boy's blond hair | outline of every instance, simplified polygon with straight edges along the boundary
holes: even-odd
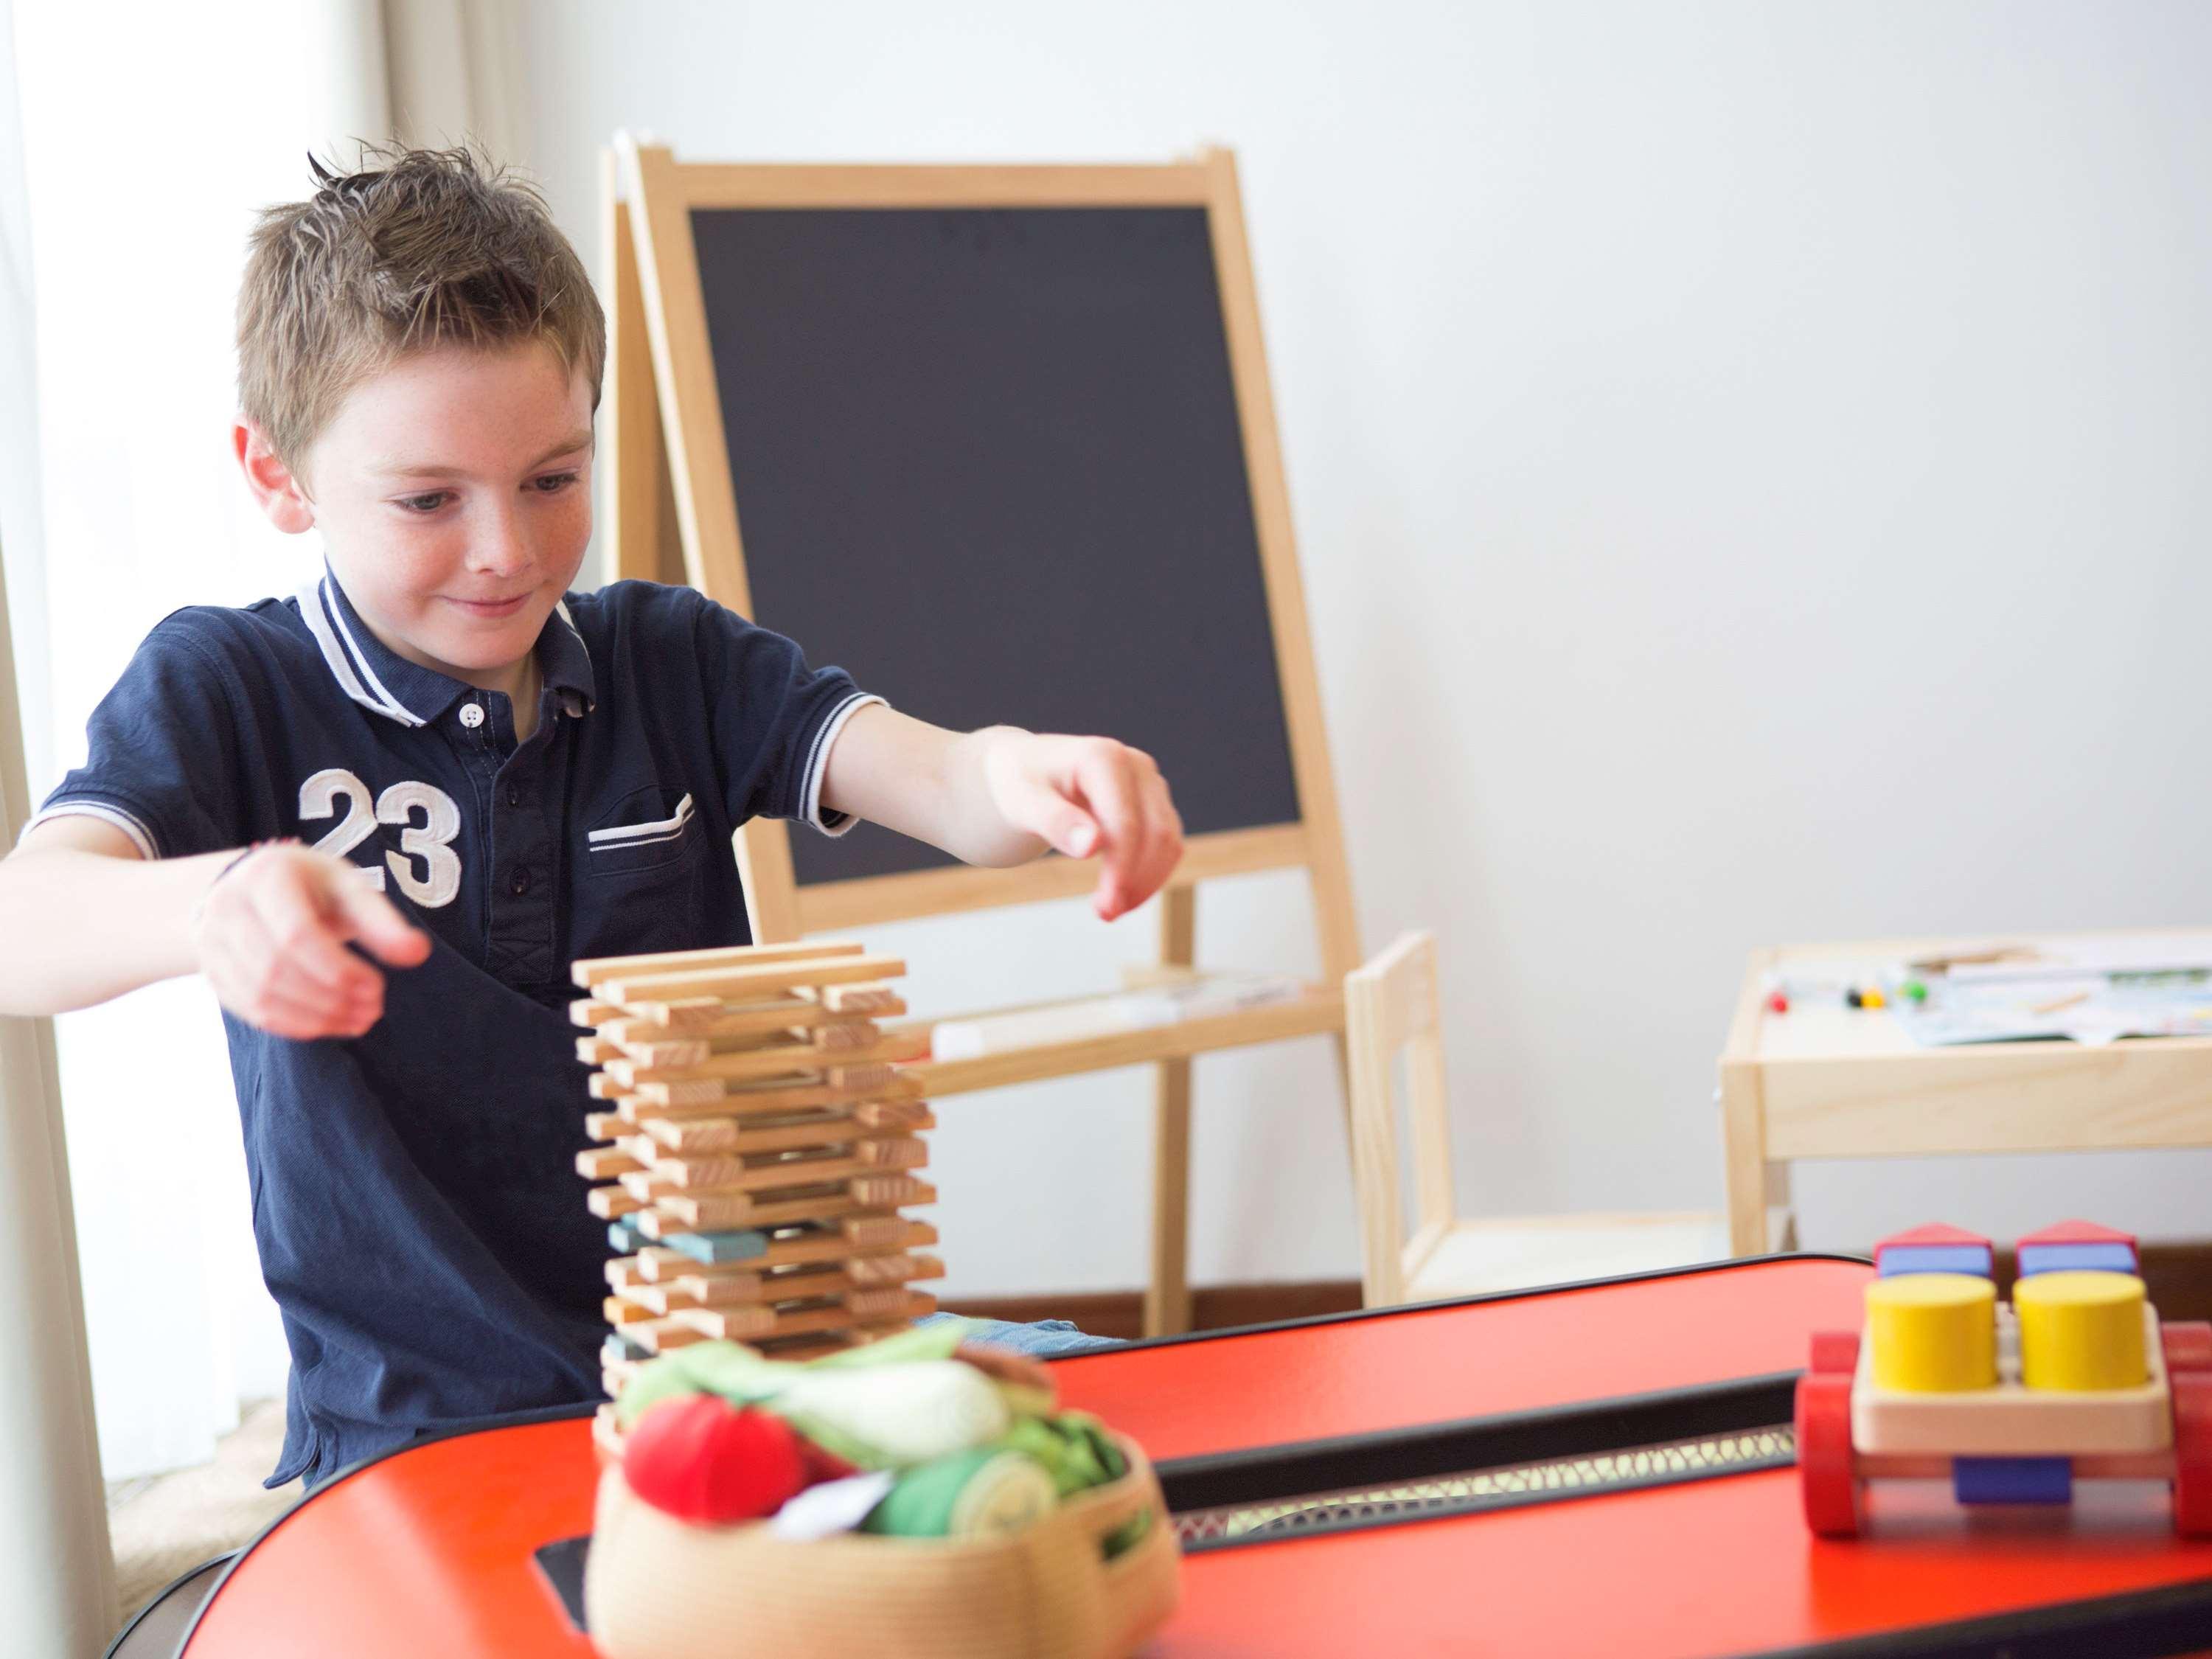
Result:
[[[310,445],[351,388],[411,350],[448,343],[484,348],[538,339],[552,347],[566,368],[585,372],[597,407],[605,349],[605,319],[583,266],[536,189],[465,148],[443,149],[364,149],[361,171],[341,176],[308,158],[319,189],[310,199],[264,210],[252,234],[237,309],[240,409],[296,471]]]

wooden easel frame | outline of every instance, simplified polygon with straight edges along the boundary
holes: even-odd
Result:
[[[1153,1266],[1146,1323],[1155,1334],[1185,1328],[1189,1056],[1200,1052],[1343,1029],[1342,979],[1360,963],[1357,928],[1233,155],[1223,148],[1166,165],[963,167],[678,164],[670,150],[621,137],[605,159],[603,226],[610,331],[604,449],[609,457],[609,576],[686,582],[748,617],[750,594],[690,220],[694,209],[1181,206],[1206,210],[1300,813],[1297,823],[1193,836],[1161,907],[1161,963],[1172,970],[1194,962],[1195,883],[1218,876],[1303,866],[1313,894],[1325,981],[1300,1000],[1181,1024],[926,1066],[936,1096],[1145,1061],[1158,1063]],[[1016,870],[943,869],[798,885],[785,823],[757,819],[739,831],[737,848],[756,940],[772,942],[879,922],[1082,895],[1096,884],[1096,862],[1052,855]]]

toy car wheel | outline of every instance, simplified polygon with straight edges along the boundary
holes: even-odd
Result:
[[[1856,1332],[1820,1331],[1812,1335],[1809,1370],[1815,1373],[1853,1374],[1856,1370],[1861,1336]]]
[[[1858,1534],[1862,1482],[1854,1476],[1850,1418],[1852,1379],[1850,1375],[1817,1370],[1799,1379],[1796,1397],[1795,1429],[1802,1502],[1807,1524],[1814,1534],[1826,1537],[1850,1537]]]
[[[2165,1364],[2169,1373],[2187,1370],[2212,1370],[2212,1323],[2199,1322],[2167,1322],[2161,1324],[2161,1341]]]
[[[2174,1530],[2185,1536],[2212,1536],[2212,1372],[2186,1370],[2176,1372],[2170,1378],[2173,1412],[2175,1473],[2172,1485]]]

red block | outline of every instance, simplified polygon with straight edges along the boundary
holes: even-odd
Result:
[[[2134,1250],[2138,1243],[2134,1235],[2091,1222],[2078,1219],[2060,1222],[2018,1240],[2018,1246],[2098,1243],[2120,1243]]]
[[[1990,1249],[1992,1244],[1988,1238],[1948,1224],[1937,1223],[1923,1225],[1886,1238],[1875,1245],[1875,1258],[1879,1265],[1881,1251],[1891,1247],[1943,1246],[1972,1246]]]

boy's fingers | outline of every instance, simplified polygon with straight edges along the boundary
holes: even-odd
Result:
[[[1044,838],[1054,849],[1071,857],[1084,858],[1096,850],[1098,836],[1097,828],[1084,808],[1047,785],[1024,778],[1015,780],[1012,786],[1018,794],[1013,808],[1028,829]]]
[[[333,885],[332,896],[342,914],[349,934],[381,961],[398,967],[415,967],[428,957],[432,945],[426,933],[408,923],[389,900],[358,879],[341,879]]]
[[[325,1036],[355,1036],[365,1031],[381,1015],[381,981],[375,981],[367,1000],[347,998],[283,970],[268,938],[257,922],[208,944],[204,969],[222,1006],[239,1018],[277,1035],[304,1040]]]
[[[341,947],[342,933],[317,902],[307,881],[293,878],[254,883],[251,891],[252,908],[270,952],[288,972],[345,998],[362,994],[374,978],[374,970]]]
[[[1075,781],[1104,838],[1107,869],[1117,885],[1126,878],[1130,856],[1139,849],[1142,816],[1131,751],[1115,744],[1091,750],[1079,764]]]

